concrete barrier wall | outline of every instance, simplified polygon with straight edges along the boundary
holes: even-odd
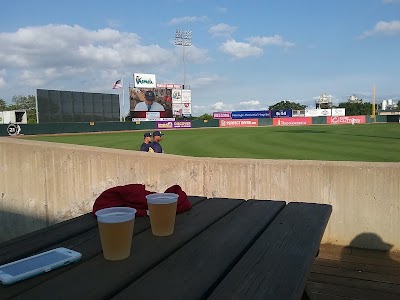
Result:
[[[400,250],[400,163],[381,163],[275,160],[207,158],[199,158],[82,146],[24,140],[13,138],[0,138],[0,241],[5,240],[90,211],[94,201],[101,192],[110,187],[132,183],[144,183],[148,190],[161,192],[171,185],[178,184],[190,195],[267,200],[278,200],[325,203],[333,205],[333,212],[323,239],[324,243],[356,246],[365,248],[385,250]]]

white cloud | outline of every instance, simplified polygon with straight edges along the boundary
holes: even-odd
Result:
[[[397,21],[384,22],[386,21],[381,21],[376,24],[373,29],[369,31],[365,31],[360,37],[361,38],[365,38],[376,35],[391,35],[400,34],[400,21],[395,20]]]
[[[233,39],[227,41],[220,46],[219,49],[223,52],[232,56],[236,58],[243,58],[251,56],[257,56],[262,55],[263,51],[260,47],[254,46],[248,43],[238,42]]]
[[[205,16],[186,16],[184,17],[174,18],[169,21],[168,24],[171,25],[175,25],[187,23],[191,23],[204,22],[208,20],[209,19]]]
[[[0,88],[9,87],[18,88],[20,91],[35,88],[46,88],[75,90],[79,89],[92,90],[103,92],[108,89],[110,80],[114,80],[124,74],[131,76],[132,69],[142,73],[156,65],[159,72],[173,69],[182,62],[182,49],[178,47],[163,48],[158,45],[143,45],[140,36],[134,33],[122,32],[108,28],[96,30],[91,30],[75,25],[74,26],[49,24],[44,26],[26,27],[13,32],[5,33],[0,32],[0,71]],[[186,47],[185,59],[190,63],[203,63],[209,61],[208,50],[194,46]],[[6,72],[11,75],[5,76]]]
[[[238,103],[241,105],[248,105],[255,106],[260,105],[260,102],[257,100],[249,100],[251,101],[246,101]]]
[[[208,32],[213,36],[229,36],[234,33],[237,28],[238,27],[227,25],[229,24],[222,23],[218,23],[220,24],[215,25],[210,28]]]
[[[400,0],[382,0],[383,3],[386,4],[396,3],[400,3]]]
[[[232,104],[227,104],[221,101],[219,102],[217,102],[211,105],[212,110],[215,111],[232,111],[234,107]]]
[[[186,62],[197,63],[201,64],[210,61],[210,57],[208,55],[208,51],[207,49],[199,48],[194,45],[193,45],[189,47],[185,47],[185,60]],[[182,53],[183,51],[182,46],[177,45],[175,48],[175,53],[178,58],[179,56],[181,61],[182,59]]]
[[[279,35],[275,35],[273,36],[269,36],[261,37],[257,36],[253,37],[250,37],[246,39],[250,44],[261,47],[264,46],[272,45],[287,48],[293,47],[296,44],[286,41],[284,41],[282,37]]]
[[[124,65],[134,66],[146,64],[157,64],[164,63],[172,59],[172,53],[155,45],[144,46],[140,44],[140,40],[139,36],[133,33],[126,33],[106,28],[101,30],[93,31],[78,26],[58,25],[48,25],[44,26],[20,28],[16,33],[0,33],[0,63],[2,67],[10,67],[33,68],[37,67],[44,68],[62,66],[70,66],[74,67],[89,66],[98,66],[116,68],[120,67]]]
[[[215,86],[219,86],[225,82],[225,78],[215,74],[202,74],[190,79],[192,80],[189,81],[191,82],[191,87],[198,87]]]

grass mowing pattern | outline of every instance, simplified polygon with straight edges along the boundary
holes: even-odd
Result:
[[[400,125],[395,123],[389,124],[336,125],[322,125],[287,127],[272,126],[268,127],[238,128],[213,128],[176,130],[164,131],[165,135],[162,144],[165,152],[171,154],[200,157],[252,158],[265,159],[327,160],[336,161],[364,161],[387,162],[400,162]],[[122,149],[133,150],[138,150],[143,139],[143,131],[138,132],[123,132],[95,134],[48,136],[37,136],[23,137],[28,139]]]

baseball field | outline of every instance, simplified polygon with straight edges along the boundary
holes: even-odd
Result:
[[[189,156],[206,157],[278,159],[349,161],[394,162],[400,162],[400,124],[395,123],[389,124],[330,125],[319,125],[295,127],[272,126],[264,127],[238,128],[212,128],[173,130],[163,131],[165,133],[162,143],[165,153]],[[143,131],[123,132],[45,136],[27,136],[23,138],[37,140],[131,150],[138,150],[143,140]]]

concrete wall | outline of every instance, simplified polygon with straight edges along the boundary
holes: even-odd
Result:
[[[199,158],[82,146],[24,140],[13,138],[0,138],[0,241],[5,240],[90,211],[94,201],[101,192],[110,187],[132,183],[144,183],[148,190],[161,192],[173,184],[179,184],[189,195],[267,200],[277,200],[327,203],[333,205],[333,212],[323,239],[323,243],[358,246],[373,249],[390,250],[400,250],[400,163],[341,162],[245,159]]]

